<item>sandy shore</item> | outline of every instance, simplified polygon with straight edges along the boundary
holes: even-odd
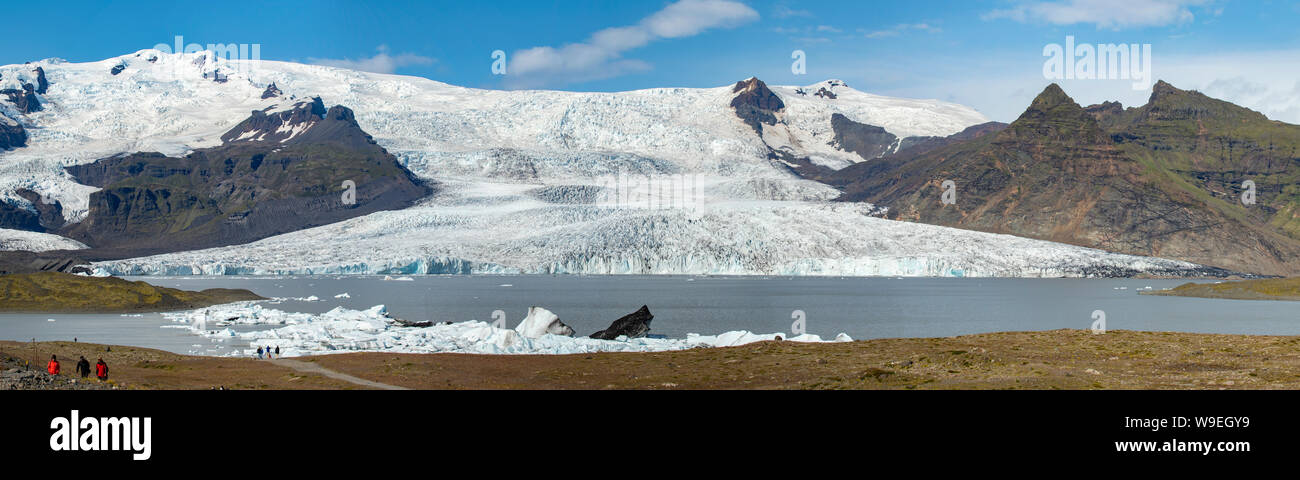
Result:
[[[886,339],[824,344],[765,342],[737,347],[651,353],[609,353],[566,355],[494,355],[362,353],[296,357],[294,364],[253,359],[188,356],[135,347],[113,346],[110,353],[101,345],[65,342],[36,343],[42,366],[52,352],[65,360],[65,375],[83,353],[93,362],[102,355],[112,367],[112,382],[124,389],[204,389],[220,387],[243,389],[357,389],[387,387],[425,389],[1300,389],[1300,337],[1194,334],[1187,333],[1116,331],[1096,335],[1084,330],[1057,330],[1041,332],[1008,332],[941,338]],[[33,357],[31,343],[0,342],[0,353],[17,358]]]

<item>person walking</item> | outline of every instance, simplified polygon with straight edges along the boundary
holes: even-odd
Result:
[[[80,359],[76,365],[76,371],[83,379],[88,377],[91,371],[91,366],[87,359],[82,355]]]
[[[102,381],[106,381],[108,377],[108,367],[102,358],[99,358],[96,367],[96,374],[98,379]]]
[[[257,352],[258,359],[262,359],[263,357],[263,351],[262,347],[258,347]]]
[[[52,355],[50,360],[47,365],[47,370],[49,374],[54,375],[58,375],[60,372],[60,364],[57,359],[57,355]]]
[[[275,348],[275,353],[276,357],[279,357],[280,355],[280,347],[277,345]]]

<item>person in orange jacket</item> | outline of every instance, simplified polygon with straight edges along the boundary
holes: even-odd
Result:
[[[54,375],[58,375],[60,372],[60,365],[57,359],[57,355],[52,355],[50,360],[47,365],[47,370],[49,374]]]
[[[108,367],[102,358],[99,358],[96,367],[96,372],[97,378],[102,381],[106,381],[108,377]]]

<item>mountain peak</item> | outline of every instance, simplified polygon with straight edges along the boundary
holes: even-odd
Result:
[[[740,118],[758,133],[762,133],[762,124],[774,125],[778,122],[775,113],[785,108],[784,102],[760,80],[754,76],[744,81],[738,82],[733,89],[733,93],[737,94],[730,104]]]
[[[1078,104],[1056,83],[1051,83],[1038,95],[1035,98],[1031,104],[1031,108],[1037,108],[1045,110],[1054,108],[1060,106],[1065,106],[1072,105],[1078,108]]]
[[[285,143],[301,135],[323,121],[332,118],[355,124],[351,110],[338,106],[328,110],[320,97],[314,97],[310,100],[299,101],[286,108],[278,108],[274,105],[263,110],[254,110],[249,118],[226,133],[222,137],[223,142],[274,142]]]
[[[752,76],[744,80],[737,82],[733,88],[732,93],[751,92],[758,90],[766,90],[767,88],[766,84],[754,76]]]
[[[1149,99],[1149,103],[1154,103],[1161,98],[1188,93],[1187,91],[1176,88],[1171,84],[1162,80],[1158,80],[1153,87],[1151,95]]]
[[[1045,88],[1033,101],[1026,111],[1001,134],[1003,140],[1030,141],[1041,141],[1046,140],[1070,143],[1081,143],[1093,144],[1106,143],[1108,139],[1094,115],[1079,105],[1055,82]]]

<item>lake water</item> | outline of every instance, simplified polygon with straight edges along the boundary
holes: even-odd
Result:
[[[298,312],[320,313],[338,306],[359,310],[383,303],[394,317],[410,320],[458,321],[477,320],[491,322],[493,310],[505,311],[509,327],[521,321],[529,306],[538,305],[553,311],[582,336],[606,327],[615,319],[647,304],[654,316],[651,333],[679,339],[689,333],[714,334],[732,330],[789,332],[795,309],[806,313],[807,331],[829,339],[841,331],[857,339],[904,337],[936,337],[989,332],[1089,328],[1094,310],[1104,310],[1108,329],[1283,335],[1300,335],[1300,303],[1288,302],[1222,300],[1138,295],[1139,288],[1173,288],[1186,280],[1098,279],[847,278],[805,277],[607,276],[412,276],[410,281],[390,281],[374,276],[305,276],[297,277],[153,277],[129,278],[192,291],[216,287],[245,288],[267,297],[320,297],[315,303],[291,300],[266,307]],[[196,336],[155,314],[139,315],[0,314],[0,338],[8,340],[69,340],[150,347],[181,353],[223,354],[240,345],[232,342],[221,344]],[[243,326],[236,331],[267,327]],[[346,292],[351,298],[334,298]]]

